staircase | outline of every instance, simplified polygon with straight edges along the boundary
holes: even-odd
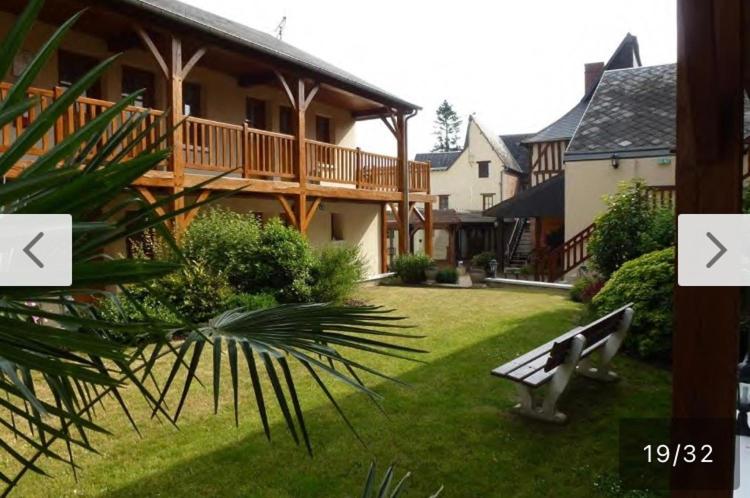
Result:
[[[524,221],[523,226],[515,242],[513,248],[509,247],[507,257],[507,268],[517,268],[519,269],[527,265],[529,256],[533,249],[533,238],[529,224]]]
[[[549,282],[554,282],[562,278],[570,271],[574,269],[589,258],[587,247],[589,241],[594,230],[594,224],[587,227],[560,246],[554,249],[546,251],[536,258],[535,273],[536,280],[545,280]]]

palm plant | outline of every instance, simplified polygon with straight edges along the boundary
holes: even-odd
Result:
[[[136,430],[137,426],[121,393],[124,387],[137,390],[156,416],[176,425],[204,351],[212,351],[214,398],[218,406],[219,384],[224,362],[229,366],[236,419],[238,411],[238,378],[243,370],[251,381],[256,406],[267,437],[271,435],[265,409],[271,398],[278,404],[293,440],[312,450],[290,362],[295,362],[310,376],[353,430],[323,378],[334,378],[377,401],[379,397],[362,382],[360,372],[389,377],[342,353],[352,350],[407,359],[418,350],[389,342],[394,339],[414,337],[400,331],[399,317],[377,307],[349,307],[324,304],[290,305],[257,311],[231,310],[205,323],[163,323],[144,314],[140,323],[113,323],[100,318],[90,300],[108,293],[108,289],[158,278],[178,268],[174,263],[104,257],[106,246],[131,235],[155,228],[176,251],[167,223],[174,216],[199,206],[197,202],[167,213],[156,208],[171,206],[177,197],[189,195],[204,184],[163,198],[151,206],[130,187],[132,182],[167,159],[170,152],[164,145],[165,135],[143,147],[144,137],[155,134],[158,124],[148,123],[146,114],[130,107],[139,94],[131,95],[61,139],[41,155],[34,155],[33,147],[52,132],[61,117],[112,64],[116,56],[102,62],[37,114],[0,156],[0,176],[5,176],[22,160],[30,163],[12,180],[0,186],[0,214],[65,213],[73,218],[73,284],[64,288],[0,287],[0,391],[0,425],[16,439],[12,443],[0,437],[0,448],[19,465],[13,472],[0,472],[8,494],[28,471],[44,474],[39,459],[45,457],[67,462],[75,472],[74,447],[91,450],[90,432],[107,432],[96,420],[95,406],[112,397]],[[80,14],[65,22],[43,46],[0,103],[0,131],[25,116],[38,102],[29,96],[30,85]],[[7,74],[44,1],[31,0],[0,47],[0,80]],[[153,368],[157,362],[171,364],[166,379],[158,379]],[[179,402],[168,410],[165,400],[174,391]],[[261,381],[264,376],[271,384],[270,393],[264,392]]]

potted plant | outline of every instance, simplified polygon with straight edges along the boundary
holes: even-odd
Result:
[[[489,264],[495,257],[495,253],[487,251],[478,254],[473,257],[471,263],[470,278],[471,276],[472,283],[482,283],[487,276],[490,276]]]

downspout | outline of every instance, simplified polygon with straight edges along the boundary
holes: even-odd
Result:
[[[406,253],[408,254],[412,251],[411,244],[411,228],[408,222],[409,208],[409,188],[410,182],[409,173],[408,144],[408,121],[417,114],[418,110],[414,109],[404,116],[404,163],[402,166],[403,170],[404,186],[402,193],[402,200],[403,206],[406,206],[406,212],[407,220],[406,224],[408,228],[407,232],[404,236]]]

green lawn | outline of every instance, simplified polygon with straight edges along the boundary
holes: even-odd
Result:
[[[374,356],[368,363],[411,384],[410,388],[372,380],[385,399],[385,416],[365,398],[339,383],[332,383],[336,395],[369,447],[360,446],[321,393],[305,380],[298,384],[314,446],[314,458],[292,443],[277,409],[272,411],[273,441],[266,442],[247,388],[243,392],[239,430],[235,428],[228,391],[224,393],[224,410],[213,416],[211,388],[195,387],[178,430],[149,420],[144,402],[133,405],[144,436],[140,440],[113,406],[104,415],[105,426],[116,432],[117,438],[96,437],[101,456],[79,453],[80,470],[77,484],[64,466],[44,462],[56,479],[28,476],[13,496],[185,497],[189,496],[286,497],[333,497],[356,496],[372,458],[384,466],[395,460],[401,473],[406,470],[414,472],[410,496],[422,498],[444,484],[446,497],[575,497],[600,496],[593,484],[598,475],[617,470],[617,419],[626,416],[667,416],[669,409],[669,373],[620,356],[614,364],[624,380],[613,387],[577,378],[560,405],[572,420],[567,426],[551,426],[521,419],[507,412],[514,403],[514,386],[488,374],[492,368],[572,327],[581,309],[560,293],[531,290],[458,290],[388,287],[362,289],[362,297],[371,302],[395,308],[417,326],[414,332],[427,335],[418,345],[430,351],[423,365]],[[210,355],[205,355],[202,369],[210,369]]]

